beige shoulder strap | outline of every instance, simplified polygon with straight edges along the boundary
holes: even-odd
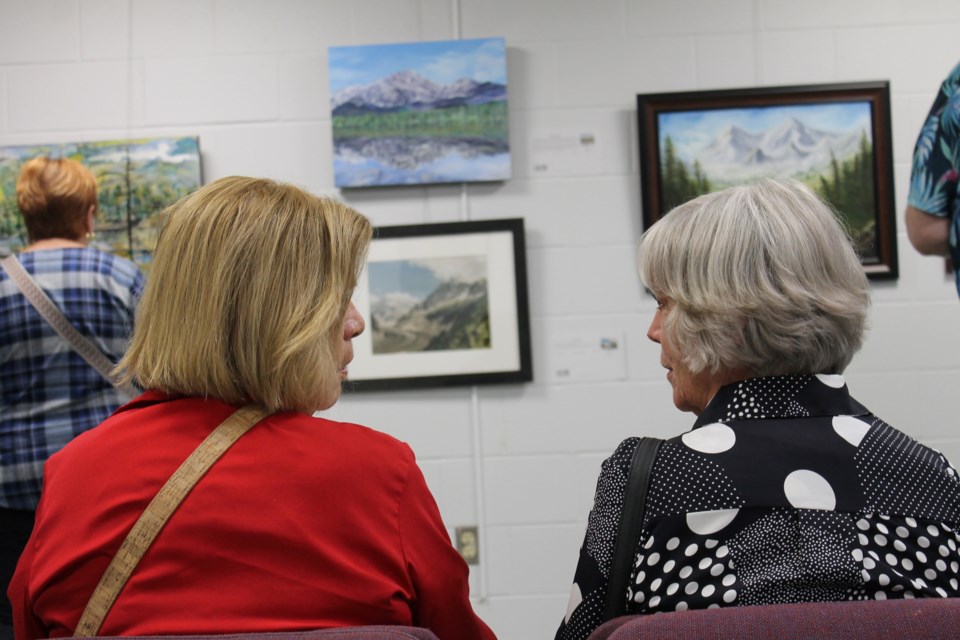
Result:
[[[255,424],[270,414],[265,408],[249,404],[234,412],[209,435],[177,470],[155,496],[129,533],[103,575],[84,611],[73,635],[80,637],[91,637],[96,635],[119,594],[142,557],[174,511],[199,480],[223,454],[235,442]]]
[[[78,331],[24,268],[15,256],[11,255],[0,260],[1,265],[24,296],[51,327],[92,367],[129,399],[138,396],[140,392],[132,385],[118,383],[112,374],[113,364],[96,345]]]

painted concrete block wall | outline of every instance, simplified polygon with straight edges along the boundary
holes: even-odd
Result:
[[[449,527],[476,524],[483,509],[482,564],[471,575],[477,609],[503,639],[549,638],[562,616],[599,464],[623,437],[636,434],[671,436],[688,428],[693,418],[674,409],[655,346],[644,338],[654,303],[642,293],[634,269],[635,241],[641,231],[635,113],[636,93],[883,79],[891,80],[900,280],[875,284],[871,334],[847,375],[855,395],[887,420],[960,461],[960,430],[949,391],[960,386],[960,301],[939,260],[917,256],[907,242],[902,221],[913,141],[941,80],[960,57],[960,4],[947,0],[424,0],[0,0],[0,145],[163,135],[200,135],[206,181],[233,174],[265,176],[295,183],[317,193],[334,193],[326,57],[327,46],[503,36],[508,46],[511,142],[515,178],[502,184],[397,188],[338,194],[382,225],[520,216],[526,220],[535,379],[533,384],[349,395],[330,412],[332,417],[368,424],[412,444]],[[556,339],[570,333],[622,335],[627,360],[624,379],[602,382],[555,382]],[[543,172],[542,138],[556,132],[590,133],[595,141],[589,163],[573,161]]]

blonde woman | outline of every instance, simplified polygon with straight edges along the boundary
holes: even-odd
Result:
[[[29,535],[40,496],[44,461],[75,437],[99,424],[124,401],[114,386],[61,339],[24,296],[4,268],[0,270],[0,591],[5,592],[18,558]],[[123,355],[133,327],[134,309],[145,280],[134,263],[88,246],[98,209],[96,177],[84,166],[72,160],[38,157],[23,163],[16,186],[17,200],[30,243],[15,258],[70,323],[114,364]],[[0,638],[11,625],[9,603],[0,597]]]
[[[184,499],[141,560],[104,620],[100,635],[223,633],[389,624],[427,626],[441,638],[489,640],[495,636],[473,612],[468,598],[467,567],[452,546],[410,447],[372,429],[311,416],[336,403],[352,357],[351,340],[364,330],[364,320],[349,301],[373,231],[367,219],[344,204],[267,180],[235,177],[220,179],[173,205],[166,213],[131,347],[119,367],[148,392],[51,459],[36,527],[9,590],[18,638],[71,636],[95,586],[126,535],[161,486],[213,429],[242,405],[252,402],[271,414],[242,435]]]

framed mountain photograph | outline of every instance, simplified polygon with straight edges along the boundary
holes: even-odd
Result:
[[[335,185],[342,188],[508,180],[511,174],[508,128],[506,49],[503,38],[337,47],[329,48],[329,76],[334,154]]]
[[[889,82],[872,82],[740,89],[678,93],[644,94],[637,96],[640,167],[644,225],[646,229],[671,209],[702,194],[765,177],[790,178],[803,182],[831,204],[849,231],[869,278],[894,279],[898,277],[891,141]]]
[[[371,246],[367,264],[356,289],[354,302],[366,321],[366,331],[354,339],[354,359],[350,366],[346,390],[375,390],[530,381],[532,377],[523,219],[507,219],[470,222],[378,227]]]

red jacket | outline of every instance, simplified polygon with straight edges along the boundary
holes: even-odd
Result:
[[[257,424],[226,452],[184,500],[144,556],[104,622],[99,635],[145,635],[290,630],[377,624],[426,626],[443,640],[494,639],[492,631],[474,614],[468,598],[468,568],[452,547],[434,500],[407,444],[364,427],[283,411]],[[171,398],[150,391],[124,407],[98,427],[78,437],[48,461],[34,530],[9,588],[17,639],[71,636],[91,594],[121,542],[161,486],[197,446],[235,407],[213,400]]]

